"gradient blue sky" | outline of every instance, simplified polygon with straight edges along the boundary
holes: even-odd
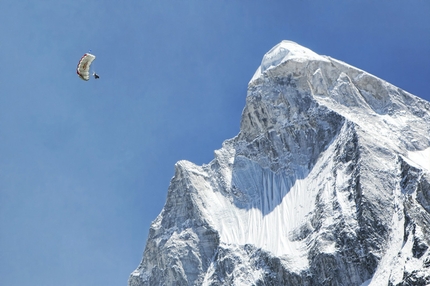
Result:
[[[15,286],[126,285],[128,276],[140,263],[150,224],[163,208],[175,162],[185,159],[200,165],[213,160],[213,151],[220,148],[223,141],[235,136],[239,130],[240,118],[245,102],[247,84],[267,51],[283,39],[292,40],[321,54],[328,55],[365,70],[424,99],[430,100],[430,2],[426,0],[399,0],[259,1],[198,0],[186,1],[125,0],[121,1],[72,0],[0,0],[0,285]],[[75,68],[81,56],[90,50],[98,57],[93,64],[102,78],[85,82],[76,76]]]

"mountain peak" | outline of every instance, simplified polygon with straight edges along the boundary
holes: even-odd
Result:
[[[261,65],[262,73],[268,69],[273,66],[276,66],[288,60],[305,61],[315,60],[318,61],[327,61],[324,57],[317,54],[311,50],[296,43],[292,41],[284,40],[275,46],[268,52],[264,56]]]
[[[328,61],[325,57],[317,54],[311,50],[296,43],[292,41],[283,40],[264,55],[260,66],[251,80],[251,82],[257,78],[263,73],[270,69],[278,66],[285,62],[290,61],[302,62],[311,61]]]
[[[415,96],[377,77],[362,70],[335,59],[325,56],[321,56],[308,49],[290,41],[282,41],[268,52],[263,58],[261,66],[257,70],[248,87],[247,103],[242,118],[241,132],[253,136],[268,130],[285,128],[293,125],[295,129],[308,123],[321,121],[319,115],[314,113],[324,107],[341,117],[352,122],[376,139],[382,141],[393,150],[407,157],[407,151],[422,151],[430,146],[428,135],[430,118],[430,103]]]

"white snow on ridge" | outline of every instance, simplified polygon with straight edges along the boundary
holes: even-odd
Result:
[[[297,43],[290,41],[283,41],[277,45],[264,55],[261,65],[261,71],[263,72],[272,67],[277,66],[283,62],[293,59],[302,62],[310,60],[314,60],[327,61],[325,58],[306,48],[297,44]]]
[[[329,60],[325,57],[317,54],[311,50],[291,41],[284,40],[280,43],[274,47],[268,52],[264,56],[260,66],[255,73],[250,82],[254,81],[257,78],[263,73],[271,68],[275,67],[286,61],[291,60],[302,62],[311,60],[320,61],[324,61],[328,62]]]

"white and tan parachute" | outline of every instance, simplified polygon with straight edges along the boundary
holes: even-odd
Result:
[[[89,53],[87,53],[83,55],[79,62],[77,66],[77,73],[82,80],[88,81],[90,77],[90,68],[91,64],[94,60],[96,57],[93,55]]]

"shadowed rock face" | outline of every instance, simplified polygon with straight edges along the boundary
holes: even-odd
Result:
[[[141,265],[130,275],[129,286],[152,285],[363,285],[426,285],[430,283],[430,163],[430,104],[372,75],[334,59],[319,55],[293,42],[283,41],[268,52],[249,84],[245,107],[242,116],[240,134],[224,142],[222,149],[215,151],[215,159],[207,165],[198,166],[186,161],[178,162],[169,189],[166,203],[162,211],[152,224]]]

